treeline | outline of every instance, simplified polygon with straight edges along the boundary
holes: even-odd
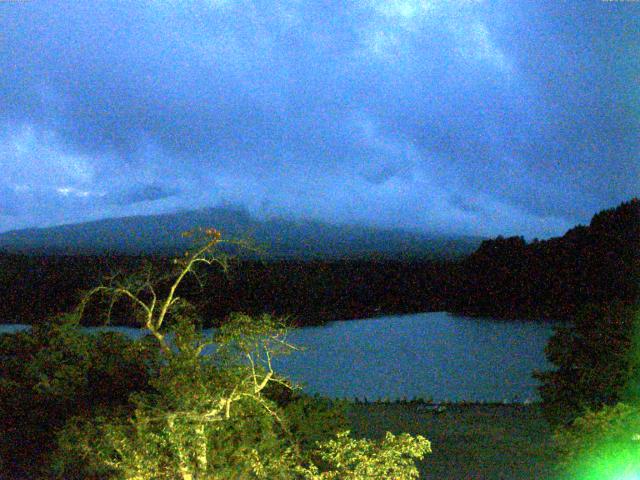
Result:
[[[446,304],[444,294],[449,290],[448,281],[451,264],[441,261],[370,260],[300,261],[287,260],[266,263],[254,260],[241,260],[234,263],[226,274],[215,268],[209,268],[201,278],[205,283],[201,287],[193,277],[188,279],[179,293],[197,306],[203,318],[214,322],[224,319],[230,312],[241,311],[249,314],[270,313],[281,316],[288,316],[299,325],[317,324],[329,320],[361,318],[384,314],[443,310]],[[158,271],[168,270],[171,259],[162,257],[108,256],[33,256],[0,254],[0,291],[4,300],[0,303],[0,323],[39,323],[48,317],[62,311],[68,311],[78,304],[82,290],[96,286],[103,276],[135,271],[146,261]],[[113,322],[132,325],[127,308],[121,304],[114,309]]]
[[[410,313],[444,310],[462,314],[510,319],[571,319],[582,306],[588,303],[598,304],[618,300],[632,305],[640,294],[640,200],[634,199],[613,209],[602,211],[594,216],[589,226],[577,226],[561,237],[528,243],[521,237],[501,237],[483,242],[472,255],[457,261],[370,259],[347,260],[285,260],[265,262],[239,259],[225,275],[218,269],[209,269],[204,276],[205,284],[202,288],[192,277],[180,293],[198,307],[204,319],[211,321],[223,320],[230,312],[241,311],[250,314],[269,313],[289,316],[299,325],[317,324],[329,320],[362,318],[376,315]],[[80,299],[80,291],[95,286],[105,274],[135,271],[145,260],[161,272],[169,267],[171,258],[128,256],[36,256],[0,254],[0,323],[38,323],[51,315],[72,309]],[[114,320],[127,324],[133,323],[125,307],[119,306],[114,311]]]
[[[588,226],[577,226],[561,237],[526,243],[522,237],[498,238],[486,241],[471,255],[457,265],[450,281],[456,294],[447,297],[447,310],[470,315],[482,315],[503,318],[552,319],[572,319],[583,305],[608,303],[618,300],[630,305],[637,301],[640,291],[640,200],[635,198],[613,209],[605,210],[595,215]]]

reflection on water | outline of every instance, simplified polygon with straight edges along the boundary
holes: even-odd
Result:
[[[538,383],[530,377],[533,369],[547,369],[551,367],[545,359],[543,349],[552,333],[552,325],[529,322],[503,322],[450,315],[444,312],[381,317],[365,320],[332,322],[322,327],[307,327],[291,331],[289,341],[305,349],[288,356],[274,359],[274,366],[276,370],[305,385],[306,391],[332,397],[369,399],[430,398],[436,401],[519,401],[539,399],[535,387]],[[138,336],[136,329],[113,327],[109,330],[117,330]],[[15,330],[24,326],[0,325],[0,332]]]

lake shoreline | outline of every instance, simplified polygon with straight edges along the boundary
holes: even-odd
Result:
[[[483,312],[460,310],[461,311],[437,309],[414,311],[410,309],[382,310],[373,308],[369,310],[360,310],[351,313],[339,312],[345,315],[333,314],[315,318],[287,315],[279,315],[272,313],[274,317],[283,319],[292,328],[317,327],[325,326],[335,322],[352,321],[363,321],[387,317],[394,317],[433,313],[443,313],[453,316],[469,317],[475,320],[484,320],[492,322],[522,322],[542,324],[552,324],[565,323],[569,320],[558,320],[550,318],[529,318],[493,316]],[[140,323],[130,323],[114,322],[106,324],[85,321],[81,324],[86,327],[105,327],[145,328]],[[50,319],[44,319],[39,322],[23,323],[11,320],[1,321],[0,325],[22,325],[31,326],[45,323]],[[217,327],[224,323],[225,319],[219,319],[203,324],[204,329]],[[239,311],[251,315],[258,315],[251,312]]]
[[[537,382],[531,375],[534,370],[548,370],[550,366],[544,355],[544,347],[552,333],[551,326],[524,322],[505,322],[459,317],[442,312],[370,318],[359,321],[336,321],[322,326],[294,328],[287,335],[287,342],[300,348],[292,355],[276,356],[273,360],[273,368],[309,393],[339,399],[393,400],[419,398],[437,403],[449,401],[468,401],[506,403],[538,399]],[[143,329],[110,326],[86,329],[90,331],[119,331],[132,338],[139,338],[149,332]],[[8,325],[0,326],[0,331],[17,329]]]

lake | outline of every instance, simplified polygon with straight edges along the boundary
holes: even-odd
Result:
[[[544,356],[544,348],[552,332],[552,324],[521,321],[501,321],[452,315],[445,312],[434,312],[417,314],[379,317],[370,319],[331,322],[323,326],[302,328],[291,332],[288,338],[290,342],[305,349],[284,357],[274,359],[274,369],[296,381],[303,383],[307,392],[335,398],[383,399],[418,398],[431,399],[435,402],[450,401],[483,401],[490,402],[539,400],[536,388],[537,383],[531,376],[532,370],[552,368]],[[0,324],[0,332],[14,331],[22,326]],[[122,331],[135,336],[137,329],[113,327],[109,329]]]

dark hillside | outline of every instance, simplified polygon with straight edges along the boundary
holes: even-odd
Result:
[[[453,282],[454,290],[459,294],[447,296],[447,307],[451,311],[474,315],[483,315],[504,318],[532,318],[567,319],[572,317],[580,306],[589,303],[602,303],[618,299],[631,305],[638,298],[640,281],[640,200],[635,198],[616,207],[596,213],[588,226],[576,226],[561,237],[526,243],[522,237],[500,237],[482,242],[477,251],[459,263]]]
[[[217,207],[169,214],[114,218],[62,226],[11,231],[0,234],[0,249],[10,253],[25,253],[35,255],[158,255],[171,256],[190,247],[190,241],[181,237],[182,232],[197,227],[213,227],[222,232],[224,238],[251,238],[264,247],[264,255],[270,260],[289,259],[323,259],[328,260],[376,257],[416,259],[449,259],[467,255],[477,248],[483,239],[476,237],[429,234],[393,229],[384,229],[358,225],[339,225],[309,220],[288,220],[280,218],[258,219],[251,216],[246,210],[229,207]]]

